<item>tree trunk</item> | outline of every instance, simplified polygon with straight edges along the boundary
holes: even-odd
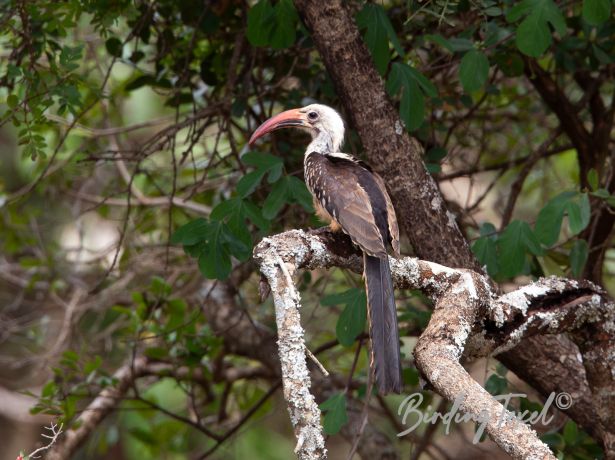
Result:
[[[407,235],[419,257],[453,267],[468,268],[482,272],[452,214],[446,207],[435,182],[425,169],[421,146],[407,134],[400,121],[399,115],[385,93],[384,85],[346,5],[340,0],[321,2],[306,0],[294,0],[295,6],[311,34],[353,125],[361,137],[370,164],[385,179],[395,205],[401,230]],[[576,356],[579,350],[569,340],[555,341],[547,337],[535,337],[530,341],[526,340],[503,356],[504,364],[546,396],[556,389],[573,394],[576,402],[566,413],[590,432],[599,433],[598,422],[592,411],[591,395],[586,381],[580,378],[569,379],[571,370],[581,374],[582,367],[580,363],[571,369],[561,363],[556,357]],[[532,359],[517,359],[518,354]],[[549,355],[542,352],[549,349]]]
[[[387,98],[383,83],[373,64],[372,59],[349,12],[340,1],[324,2],[298,0],[294,3],[309,29],[342,100],[347,113],[361,138],[371,166],[382,175],[392,196],[400,225],[421,257],[447,266],[470,268],[480,272],[481,270],[457,224],[454,215],[447,210],[435,181],[427,171],[422,160],[422,147],[404,129],[397,111]]]

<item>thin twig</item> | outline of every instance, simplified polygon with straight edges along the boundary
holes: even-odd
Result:
[[[40,456],[38,454],[51,448],[56,442],[60,434],[62,433],[63,426],[62,422],[59,426],[55,423],[51,423],[49,427],[45,427],[45,429],[51,432],[51,435],[47,435],[43,433],[42,436],[50,440],[47,445],[39,448],[34,451],[26,456],[29,458],[39,458]]]

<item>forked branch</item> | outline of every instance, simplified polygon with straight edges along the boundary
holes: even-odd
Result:
[[[615,404],[615,398],[606,388],[613,388],[615,377],[615,360],[595,362],[588,341],[598,343],[609,356],[615,356],[615,342],[602,333],[593,341],[579,331],[598,328],[602,331],[615,331],[615,311],[613,303],[600,288],[590,283],[558,278],[543,279],[502,296],[496,296],[485,277],[472,271],[452,269],[441,265],[412,258],[390,259],[393,278],[398,288],[421,290],[434,299],[436,307],[429,324],[417,343],[415,354],[417,368],[438,393],[450,401],[459,401],[462,413],[484,422],[485,430],[500,447],[515,458],[555,458],[548,447],[540,441],[532,429],[519,420],[469,376],[459,361],[488,355],[512,348],[522,339],[536,334],[570,332],[578,344],[582,334],[584,346],[580,346],[588,376],[593,373],[605,377],[610,371],[611,379],[598,385],[590,380],[590,386],[600,390],[594,402],[610,408]],[[292,278],[299,269],[342,267],[361,273],[361,259],[347,237],[322,230],[310,231],[293,230],[265,239],[255,248],[254,257],[270,285],[275,305],[284,391],[297,441],[296,453],[300,459],[327,458],[320,422],[320,412],[310,391],[311,381],[306,362],[306,351],[303,328],[300,323],[300,297]],[[600,417],[605,450],[609,453],[609,409],[594,406]]]

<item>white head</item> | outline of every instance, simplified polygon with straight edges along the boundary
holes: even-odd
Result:
[[[332,153],[339,152],[343,142],[345,129],[343,121],[340,115],[333,108],[320,104],[311,104],[302,108],[289,110],[281,113],[269,119],[259,126],[252,136],[249,142],[250,146],[259,138],[268,133],[281,128],[294,127],[304,129],[310,132],[313,140],[321,140],[323,144],[329,144]]]

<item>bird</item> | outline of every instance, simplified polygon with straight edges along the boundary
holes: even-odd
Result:
[[[395,256],[399,257],[399,231],[394,208],[383,179],[369,165],[353,156],[340,151],[343,143],[345,129],[343,120],[335,109],[321,104],[311,104],[304,107],[285,111],[268,119],[254,131],[249,141],[250,146],[266,134],[285,128],[296,128],[306,131],[312,136],[304,156],[304,175],[306,184],[313,197],[314,207],[319,218],[330,223],[331,231],[344,231],[363,252],[364,270],[363,274],[367,293],[367,312],[370,341],[370,365],[375,375],[379,394],[401,393],[402,387],[401,364],[396,306],[387,248],[391,248]]]

